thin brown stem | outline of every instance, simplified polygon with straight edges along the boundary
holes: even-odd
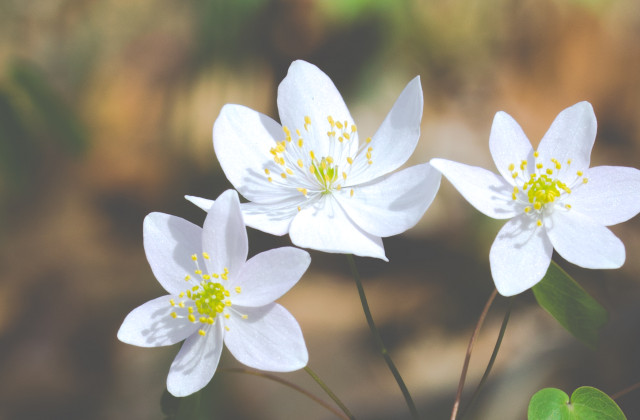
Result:
[[[469,342],[460,379],[450,419],[455,420],[458,412],[461,397],[469,365],[473,347],[475,343],[478,334],[483,324],[487,314],[497,294],[497,290],[494,289],[487,302],[479,318]]]
[[[640,388],[640,382],[638,382],[614,394],[610,397],[611,399],[616,400],[629,393],[639,388]]]
[[[218,370],[234,373],[242,373],[256,376],[271,380],[281,384],[299,392],[311,399],[333,413],[339,418],[345,420],[349,420],[351,419],[329,404],[314,395],[308,391],[293,383],[272,374],[267,373],[244,368],[222,368]]]

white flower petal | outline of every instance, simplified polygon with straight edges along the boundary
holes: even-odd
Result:
[[[303,368],[308,362],[308,353],[300,327],[294,317],[283,307],[275,303],[257,308],[250,308],[240,307],[235,310],[247,316],[246,320],[235,314],[225,321],[228,328],[224,338],[226,346],[237,360],[247,366],[265,371],[284,372],[294,371]]]
[[[303,204],[304,196],[299,192],[297,197],[286,198],[279,202],[270,204],[252,203],[252,202],[240,204],[241,209],[246,225],[270,234],[280,236],[287,233],[292,220],[298,212],[297,207]]]
[[[420,126],[423,110],[423,95],[419,76],[409,82],[396,101],[372,139],[368,146],[372,148],[372,164],[368,164],[367,159],[360,158],[354,161],[349,184],[354,185],[371,180],[395,170],[405,163],[414,151],[420,135]]]
[[[234,187],[246,198],[251,201],[268,203],[279,200],[282,195],[281,189],[274,183],[268,181],[268,177],[263,171],[270,164],[275,165],[270,149],[276,146],[276,141],[284,139],[284,134],[280,125],[267,116],[240,105],[224,105],[214,125],[213,132],[213,142],[216,155],[225,174]]]
[[[249,203],[241,203],[240,206],[244,221],[246,225],[251,227],[273,235],[281,236],[288,233],[290,224],[293,218],[297,213],[297,207],[303,204],[304,195],[299,194],[295,197],[285,198],[280,201],[275,203],[266,204],[247,202]],[[186,199],[202,209],[208,212],[215,201],[193,196],[185,196]]]
[[[430,160],[430,164],[440,171],[463,196],[463,197],[479,211],[492,218],[501,219],[511,218],[522,212],[512,199],[513,187],[501,177],[485,169],[438,158]]]
[[[162,213],[152,213],[144,218],[143,229],[144,249],[151,268],[156,278],[163,288],[172,294],[178,294],[184,290],[184,279],[187,274],[193,273],[195,266],[190,255],[202,253],[201,228],[181,218]]]
[[[284,247],[263,252],[248,260],[230,284],[233,304],[252,307],[261,306],[271,303],[279,298],[298,282],[310,264],[311,259],[309,254],[303,250],[291,247]],[[234,289],[241,286],[241,292],[237,295]]]
[[[626,167],[602,166],[590,168],[584,173],[584,177],[588,179],[588,183],[576,186],[564,202],[571,205],[573,209],[589,217],[599,224],[606,226],[614,225],[628,220],[640,212],[640,173],[638,169]]]
[[[625,262],[625,249],[623,243],[607,228],[599,224],[588,217],[574,210],[564,211],[558,209],[552,213],[550,223],[545,220],[545,227],[552,244],[558,253],[567,261],[585,268],[598,269],[604,269],[619,268]]]
[[[207,199],[199,197],[187,195],[185,195],[185,199],[186,199],[192,203],[206,212],[208,212],[213,204],[214,200]]]
[[[220,273],[227,267],[232,276],[237,274],[246,260],[248,251],[248,242],[246,228],[241,214],[238,195],[235,190],[227,190],[220,195],[211,207],[203,225],[202,234],[202,247],[209,255],[210,259],[204,260],[211,273]]]
[[[550,164],[550,159],[556,159],[564,166],[561,175],[563,179],[569,168],[572,174],[579,170],[584,171],[589,167],[591,151],[596,137],[597,125],[596,118],[591,104],[587,102],[580,102],[564,110],[558,115],[541,141],[538,148],[539,160],[546,165]],[[565,165],[568,160],[571,160],[571,165]]]
[[[512,185],[515,185],[511,170],[509,168],[511,164],[518,168],[523,160],[527,160],[527,173],[533,173],[535,165],[533,157],[533,150],[529,140],[518,123],[512,117],[503,111],[496,113],[494,118],[490,134],[489,145],[492,156],[496,166],[501,175]],[[522,174],[521,168],[516,170]]]
[[[543,228],[537,228],[535,220],[528,215],[523,214],[508,221],[499,232],[490,250],[490,265],[493,279],[499,293],[504,296],[510,296],[518,294],[532,287],[542,279],[550,264],[553,248]]]
[[[186,309],[175,308],[170,305],[170,299],[178,299],[171,295],[167,295],[149,301],[131,311],[124,320],[117,334],[119,340],[126,343],[142,347],[154,347],[171,345],[183,340],[196,331],[197,327],[193,324],[184,319],[175,319],[170,316],[171,312],[177,312],[181,311],[186,313]]]
[[[329,156],[329,143],[326,139],[326,133],[329,128],[327,117],[332,116],[336,121],[347,122],[350,127],[354,123],[341,95],[329,77],[316,66],[301,60],[293,61],[287,75],[279,85],[277,102],[281,123],[293,131],[297,128],[303,131],[306,115],[310,118],[314,134],[320,136],[314,144],[314,149],[317,156]]]
[[[175,396],[180,397],[186,396],[198,391],[208,384],[215,372],[219,361],[223,345],[222,322],[216,322],[214,325],[203,327],[206,332],[206,336],[202,336],[196,333],[189,337],[185,342],[171,365],[167,380],[167,388],[170,393]]]
[[[441,176],[439,172],[426,162],[377,179],[369,183],[353,187],[354,195],[350,195],[346,188],[336,198],[350,218],[363,230],[373,235],[385,237],[399,234],[414,226],[418,222],[433,200],[439,187]]]
[[[334,197],[328,195],[303,208],[292,221],[289,234],[293,244],[302,247],[333,253],[349,253],[360,256],[367,256],[381,259],[388,261],[385,255],[381,238],[370,234],[357,227],[348,217]]]

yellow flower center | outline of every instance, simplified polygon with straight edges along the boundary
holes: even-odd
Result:
[[[306,197],[315,193],[328,194],[341,190],[343,186],[348,185],[348,179],[355,162],[366,158],[366,166],[373,164],[373,149],[369,144],[372,138],[368,138],[356,148],[353,143],[358,143],[357,129],[356,125],[349,125],[348,121],[336,121],[332,116],[328,116],[326,122],[327,131],[322,130],[312,130],[312,121],[310,117],[304,116],[303,131],[296,129],[293,133],[287,126],[283,126],[284,140],[278,142],[269,150],[273,157],[273,162],[265,166],[264,172],[269,182],[276,183],[288,188],[293,187]],[[318,156],[314,150],[314,146],[328,151],[326,155]],[[351,188],[350,196],[355,192]]]
[[[517,167],[513,162],[509,165],[508,169],[517,185],[513,189],[512,200],[526,203],[524,209],[524,213],[538,214],[537,225],[540,226],[543,224],[541,219],[543,211],[547,209],[551,209],[554,204],[571,194],[571,189],[562,181],[558,177],[559,173],[563,170],[563,164],[555,158],[550,158],[550,164],[545,165],[544,163],[538,160],[540,154],[536,151],[533,156],[536,158],[535,165],[535,172],[531,174],[527,178],[526,174],[528,166],[528,162],[523,159]],[[578,180],[582,179],[581,183],[587,183],[588,179],[584,177],[582,171],[577,171],[575,181],[572,185],[578,184]],[[568,204],[564,204],[564,208],[568,210],[572,207]],[[568,168],[571,164],[570,158],[565,164]]]
[[[215,273],[207,274],[202,271],[198,263],[198,257],[195,253],[191,257],[195,264],[194,274],[201,279],[197,284],[182,292],[177,296],[181,299],[177,302],[173,299],[170,299],[170,305],[179,308],[186,309],[186,317],[190,322],[194,323],[198,322],[204,325],[213,325],[218,315],[222,315],[226,318],[229,318],[229,314],[224,311],[232,306],[229,292],[222,283],[228,281],[229,270],[225,267],[222,273]],[[180,315],[175,311],[170,314],[173,319],[185,317]],[[188,275],[183,279],[193,284],[192,277]],[[199,329],[199,334],[204,337],[207,332],[203,329]],[[235,291],[237,294],[241,293],[241,288],[236,286]],[[206,252],[201,255],[206,259],[211,259]],[[241,317],[246,318],[246,314]]]

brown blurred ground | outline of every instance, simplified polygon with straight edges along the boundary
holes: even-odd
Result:
[[[640,5],[634,0],[345,1],[279,0],[225,1],[9,0],[0,5],[0,412],[0,419],[159,419],[165,377],[176,349],[140,349],[117,342],[115,334],[123,318],[132,308],[161,293],[145,261],[141,238],[142,219],[150,211],[164,211],[200,223],[205,215],[182,199],[184,193],[212,197],[230,187],[216,162],[211,143],[211,126],[224,102],[240,103],[275,117],[275,90],[291,61],[303,57],[326,71],[341,90],[361,131],[373,133],[406,82],[419,73],[426,98],[421,142],[410,164],[438,156],[493,168],[487,145],[490,125],[496,111],[505,110],[518,120],[533,142],[539,141],[558,111],[584,99],[593,103],[600,127],[591,163],[639,167],[640,143]],[[425,418],[448,418],[469,334],[492,287],[487,260],[488,249],[500,225],[474,211],[445,180],[437,200],[416,229],[385,241],[389,264],[362,258],[359,263],[376,321]],[[611,311],[599,350],[591,352],[554,323],[526,293],[514,299],[514,312],[492,377],[470,419],[523,419],[530,396],[541,387],[559,387],[568,392],[587,384],[612,394],[640,380],[640,285],[640,220],[612,228],[627,245],[627,264],[619,271],[588,271],[569,266],[570,272]],[[393,379],[373,348],[344,256],[313,253],[312,267],[302,281],[282,301],[302,324],[313,367],[360,419],[409,418]],[[219,371],[208,391],[222,419],[329,419],[332,415],[289,389],[259,378]],[[489,317],[473,357],[467,391],[474,389],[490,354],[507,301],[499,298]],[[288,244],[288,240],[250,231],[251,253]],[[629,418],[640,417],[640,399],[636,392],[618,401]],[[304,372],[281,376],[323,395]],[[234,367],[238,364],[226,354],[221,366]]]

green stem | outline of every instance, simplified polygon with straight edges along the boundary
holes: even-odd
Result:
[[[304,369],[316,382],[327,394],[340,408],[344,413],[347,417],[347,418],[351,420],[355,420],[355,418],[348,409],[345,405],[333,392],[319,377],[308,365]],[[344,418],[341,413],[340,417]]]
[[[326,402],[317,397],[308,391],[295,384],[275,375],[250,369],[242,368],[222,368],[221,371],[236,373],[242,373],[256,376],[271,380],[281,384],[301,393],[333,413],[339,418],[346,420],[352,420],[354,417],[344,415],[339,411]]]
[[[494,349],[489,362],[481,379],[479,383],[472,396],[470,401],[465,408],[460,414],[459,418],[462,419],[475,402],[475,401],[479,394],[481,389],[488,378],[497,357],[506,329],[510,317],[511,309],[511,299],[509,305],[505,314]]]
[[[380,334],[373,320],[367,300],[353,256],[349,254],[347,254],[349,265],[356,284],[365,316],[368,324],[377,346],[395,379],[405,399],[407,405],[412,415],[413,419],[418,420],[419,416],[416,407],[408,390],[398,370],[392,360],[383,342]]]
[[[467,351],[456,395],[456,399],[455,399],[450,420],[455,420],[458,412],[461,397],[470,361],[472,350],[480,329],[493,302],[497,294],[497,290],[495,288],[487,301],[479,318],[468,345]]]

